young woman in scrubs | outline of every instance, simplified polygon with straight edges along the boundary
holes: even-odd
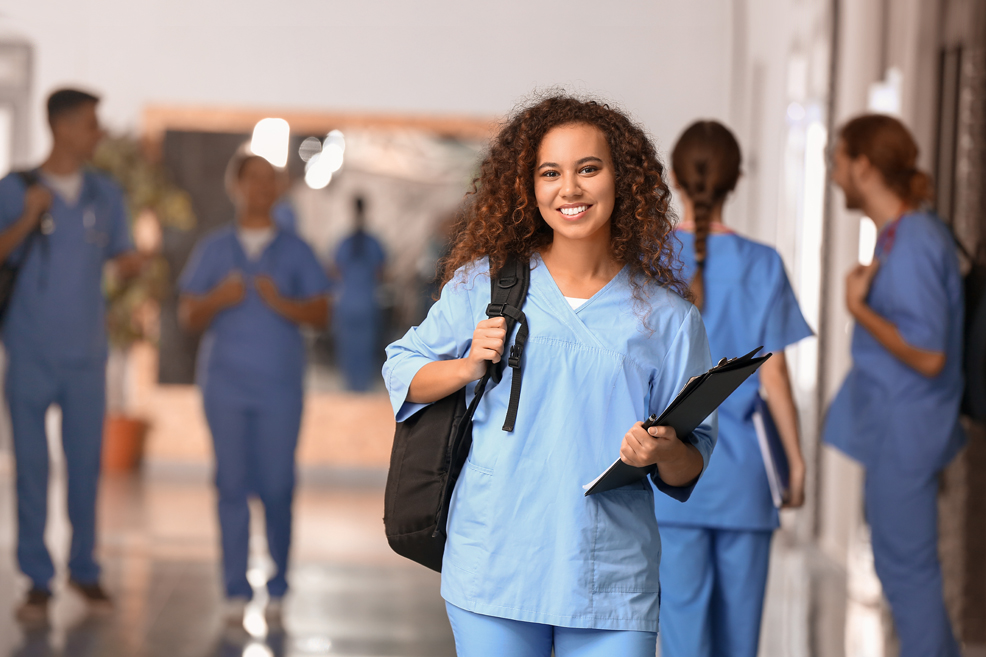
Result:
[[[277,184],[274,167],[261,157],[250,156],[234,162],[232,186],[237,207],[236,225],[219,229],[198,243],[181,277],[180,319],[189,331],[205,331],[198,353],[197,376],[215,449],[225,587],[230,621],[241,622],[243,608],[253,593],[246,576],[249,539],[248,495],[258,494],[265,508],[268,548],[277,571],[266,585],[270,596],[269,614],[279,614],[281,599],[287,590],[286,576],[291,536],[296,447],[302,414],[306,352],[300,326],[325,327],[328,317],[328,279],[310,247],[294,234],[275,228],[270,211],[277,198]]]
[[[856,322],[852,338],[853,366],[828,411],[823,440],[865,466],[864,509],[870,527],[875,567],[893,615],[902,657],[952,657],[960,654],[943,601],[937,534],[938,475],[964,444],[965,437],[958,420],[963,385],[962,370],[963,297],[962,284],[954,243],[949,231],[935,215],[921,208],[931,196],[930,177],[916,168],[918,149],[907,128],[889,116],[863,115],[844,125],[835,146],[832,179],[844,192],[847,209],[859,209],[874,221],[879,232],[872,264],[854,268],[846,278],[846,306]]]
[[[661,645],[663,657],[756,657],[772,535],[779,524],[779,514],[773,503],[752,417],[755,400],[762,386],[790,465],[790,492],[785,506],[801,507],[804,497],[805,466],[799,443],[797,416],[783,348],[811,335],[790,285],[781,258],[774,249],[736,234],[722,223],[724,202],[741,177],[741,150],[729,129],[715,121],[700,121],[685,130],[672,152],[673,176],[683,204],[683,220],[678,229],[686,275],[690,277],[694,303],[701,309],[713,358],[732,357],[759,345],[774,355],[719,407],[719,443],[706,475],[686,504],[673,504],[659,495],[654,502],[663,544],[661,575],[663,592]]]
[[[684,501],[708,463],[715,441],[715,418],[710,417],[683,441],[668,427],[643,430],[639,421],[664,409],[689,379],[712,366],[700,313],[680,295],[688,292],[674,270],[673,233],[664,168],[646,134],[623,114],[596,102],[553,95],[518,111],[495,138],[485,158],[462,228],[444,265],[442,293],[422,324],[388,347],[384,375],[398,422],[465,385],[469,396],[490,363],[502,360],[506,335],[502,318],[487,319],[491,275],[510,255],[531,261],[530,289],[523,309],[532,332],[522,356],[523,384],[514,432],[501,430],[511,388],[511,372],[486,393],[476,413],[472,448],[452,498],[442,575],[442,591],[460,657],[507,655],[515,657],[596,656],[654,657],[658,630],[660,539],[653,511],[653,489],[647,480],[586,498],[583,489],[618,457],[633,465],[657,464],[654,482],[661,493]]]

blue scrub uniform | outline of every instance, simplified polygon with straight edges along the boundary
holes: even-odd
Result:
[[[760,386],[759,375],[752,376],[719,407],[719,442],[704,480],[697,485],[687,504],[675,504],[660,496],[654,501],[664,548],[661,570],[663,593],[661,646],[664,657],[756,656],[768,568],[771,534],[779,525],[752,419],[753,404]],[[782,352],[785,347],[812,334],[802,315],[778,253],[770,247],[744,238],[717,224],[708,238],[706,266],[704,273],[705,301],[702,311],[713,360],[740,355],[762,344],[767,352]],[[693,233],[679,231],[685,275],[690,279],[695,270]]]
[[[271,216],[274,223],[278,229],[295,234],[298,234],[298,219],[293,205],[288,198],[283,197],[276,202],[271,211]]]
[[[853,366],[827,413],[824,440],[865,466],[865,513],[871,528],[875,567],[891,607],[900,641],[901,657],[951,657],[959,654],[943,601],[941,572],[937,549],[937,476],[963,446],[965,437],[958,420],[963,383],[961,370],[963,318],[962,283],[953,241],[946,227],[932,214],[915,211],[885,226],[879,236],[875,256],[881,262],[866,301],[875,312],[894,324],[904,340],[913,347],[946,354],[946,363],[938,377],[926,378],[897,359],[860,325],[855,326],[852,341]]]
[[[62,409],[62,437],[67,473],[68,513],[73,529],[69,563],[70,577],[82,583],[97,583],[100,570],[93,557],[95,542],[95,511],[105,404],[105,365],[108,352],[102,284],[103,265],[107,260],[132,249],[125,199],[117,184],[101,174],[85,170],[79,199],[71,206],[55,192],[50,212],[55,222],[55,232],[34,242],[29,250],[23,243],[9,257],[23,263],[2,329],[2,337],[9,358],[5,386],[12,422],[17,479],[19,566],[37,588],[48,590],[55,569],[44,542],[49,466],[44,414],[52,403]],[[26,188],[20,176],[10,174],[0,182],[0,231],[8,229],[21,216]]]
[[[205,413],[213,437],[226,592],[229,597],[252,597],[252,589],[246,577],[249,539],[248,495],[256,491],[264,504],[269,552],[278,570],[267,586],[271,597],[280,598],[287,590],[286,576],[291,536],[292,504],[295,481],[295,453],[302,414],[306,351],[299,327],[267,306],[252,283],[256,276],[272,277],[281,295],[298,300],[326,294],[330,283],[310,247],[295,235],[279,230],[257,260],[248,260],[233,227],[225,227],[202,239],[191,256],[179,282],[182,294],[204,296],[232,272],[241,272],[247,285],[245,300],[217,314],[203,337],[197,358],[197,382],[202,391]]]
[[[535,256],[524,310],[532,332],[523,356],[523,386],[515,430],[508,434],[501,429],[509,398],[512,375],[508,368],[501,383],[488,391],[476,411],[472,447],[452,497],[442,576],[442,596],[453,606],[474,614],[555,627],[656,633],[658,628],[660,539],[653,509],[654,489],[645,481],[586,498],[582,486],[593,480],[618,457],[623,436],[634,423],[664,409],[688,380],[712,366],[704,327],[697,309],[670,291],[644,281],[635,292],[626,268],[576,311],[569,305],[541,260]],[[405,420],[424,406],[406,401],[409,385],[420,368],[430,362],[466,356],[476,324],[485,319],[490,297],[488,264],[485,258],[457,272],[422,324],[388,347],[384,375],[397,421]],[[707,465],[715,443],[714,415],[694,431],[695,444]],[[673,488],[657,480],[658,489],[680,501],[689,498],[691,487]],[[491,645],[484,651],[465,654],[503,654]],[[457,634],[457,643],[470,639]]]
[[[359,392],[370,391],[376,376],[381,319],[376,294],[379,274],[386,261],[384,249],[378,240],[364,232],[359,232],[343,240],[335,253],[334,261],[341,278],[339,293],[333,308],[333,328],[338,362],[345,376],[348,389]]]

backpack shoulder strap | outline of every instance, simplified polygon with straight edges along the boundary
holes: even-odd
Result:
[[[16,174],[27,188],[40,182],[40,172],[39,168],[35,168],[35,169],[19,170],[15,172]]]
[[[507,342],[517,326],[516,335],[508,353],[507,364],[513,371],[510,398],[503,430],[509,432],[514,429],[519,402],[521,383],[521,359],[529,334],[528,322],[522,310],[528,291],[530,280],[530,262],[510,257],[499,272],[491,275],[491,302],[486,311],[488,317],[502,317],[506,318]],[[502,377],[504,364],[502,360],[492,370],[493,383],[498,383]]]

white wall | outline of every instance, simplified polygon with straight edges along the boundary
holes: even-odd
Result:
[[[561,85],[598,94],[629,109],[656,137],[663,152],[681,129],[697,116],[726,118],[729,89],[730,0],[642,0],[605,3],[587,0],[545,3],[504,0],[495,3],[442,0],[341,2],[334,0],[0,0],[0,32],[29,39],[36,47],[35,103],[39,113],[32,128],[32,155],[42,157],[49,144],[41,114],[44,97],[57,85],[85,85],[103,94],[102,115],[111,129],[138,128],[141,109],[149,103],[437,114],[502,115],[535,87]]]

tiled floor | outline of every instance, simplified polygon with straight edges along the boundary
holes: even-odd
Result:
[[[284,631],[269,631],[258,608],[249,609],[245,628],[227,628],[222,621],[214,495],[204,468],[153,470],[141,476],[106,476],[100,496],[101,554],[107,588],[117,597],[115,611],[104,617],[87,616],[83,603],[58,580],[49,627],[27,632],[16,624],[11,613],[25,587],[13,563],[14,504],[9,460],[0,453],[0,656],[138,657],[254,657],[320,655],[439,657],[455,654],[436,575],[391,553],[382,534],[382,491],[379,478],[346,477],[345,486],[334,476],[309,477],[298,491],[291,596],[285,606]],[[769,597],[765,613],[762,654],[768,657],[833,656],[842,654],[846,610],[844,576],[781,532],[775,539]],[[64,563],[68,536],[61,479],[53,478],[48,539],[57,563]],[[265,564],[262,532],[256,531],[252,579],[262,581]]]
[[[409,656],[438,657],[455,654],[436,575],[390,553],[382,533],[382,492],[379,486],[349,485],[344,489],[322,484],[301,486],[296,505],[296,525],[291,595],[285,605],[284,631],[268,631],[258,609],[248,609],[246,628],[227,628],[222,620],[214,494],[198,468],[186,476],[106,477],[100,497],[101,555],[107,588],[116,596],[115,612],[103,617],[87,616],[82,601],[57,581],[50,627],[26,632],[13,621],[13,609],[25,587],[14,566],[12,484],[10,474],[0,467],[0,656],[114,657],[118,656],[177,657],[294,655]],[[56,480],[52,488],[48,541],[57,562],[64,563],[66,534],[61,484]],[[262,535],[259,531],[250,569],[264,572]]]

